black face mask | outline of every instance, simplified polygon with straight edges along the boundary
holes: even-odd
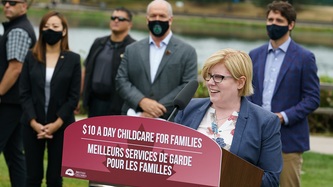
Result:
[[[51,29],[46,30],[42,31],[42,37],[44,41],[50,45],[54,45],[55,44],[61,40],[63,36],[62,37],[63,32],[61,31],[55,31]]]
[[[275,40],[279,39],[283,36],[289,31],[289,27],[288,25],[286,26],[281,26],[273,24],[272,25],[268,25],[266,26],[268,37],[269,35],[270,39]]]
[[[169,28],[169,22],[167,21],[161,21],[158,20],[154,21],[149,21],[148,25],[149,29],[154,36],[159,37],[163,36],[167,31]]]

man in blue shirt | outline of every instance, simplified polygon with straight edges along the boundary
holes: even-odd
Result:
[[[279,118],[281,123],[281,133],[283,164],[283,169],[280,178],[280,187],[301,186],[300,178],[302,163],[302,153],[310,149],[309,144],[309,129],[307,117],[313,111],[319,107],[320,97],[319,79],[317,75],[317,67],[314,54],[300,46],[291,39],[290,34],[295,25],[296,19],[296,13],[293,7],[287,2],[279,2],[275,1],[268,6],[266,22],[267,32],[270,39],[269,43],[255,49],[250,52],[250,56],[253,62],[253,68],[254,74],[253,81],[254,93],[249,100],[276,114]]]

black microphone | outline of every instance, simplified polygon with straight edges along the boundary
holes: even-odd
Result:
[[[178,93],[173,102],[174,106],[174,108],[172,112],[168,118],[167,121],[170,121],[171,119],[175,114],[178,110],[183,110],[187,105],[194,95],[198,87],[198,81],[196,80],[192,80]]]

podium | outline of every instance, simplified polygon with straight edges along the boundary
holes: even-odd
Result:
[[[123,116],[102,116],[84,119],[76,122],[66,128],[64,138],[62,166],[62,176],[67,177],[95,181],[99,183],[121,185],[125,186],[164,187],[174,186],[191,187],[207,187],[260,186],[263,174],[262,170],[230,152],[220,148],[217,143],[205,135],[197,131],[179,124],[161,120],[147,118]]]
[[[255,187],[259,187],[261,186],[262,178],[264,171],[234,154],[222,148],[222,163],[221,170],[220,187],[237,187],[246,186]]]

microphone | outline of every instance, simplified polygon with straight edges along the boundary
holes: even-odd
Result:
[[[178,93],[173,102],[174,108],[172,112],[168,118],[167,121],[170,121],[171,119],[175,114],[178,110],[183,110],[187,105],[192,98],[196,91],[198,87],[198,81],[196,80],[192,80]]]

